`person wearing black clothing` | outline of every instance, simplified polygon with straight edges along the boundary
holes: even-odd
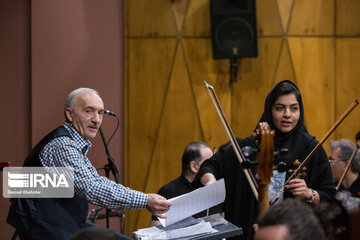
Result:
[[[170,199],[190,192],[196,189],[198,187],[192,184],[192,183],[202,163],[213,155],[212,151],[207,143],[201,142],[190,142],[186,147],[183,154],[182,159],[182,169],[181,176],[173,180],[159,189],[158,194],[166,198],[166,199]],[[219,205],[209,209],[209,214],[213,214],[221,212]],[[161,224],[153,214],[150,226],[155,226]],[[202,217],[206,215],[207,211],[204,211],[194,215],[195,218]]]
[[[356,148],[354,144],[350,140],[342,139],[338,141],[331,141],[330,144],[331,154],[329,159],[333,175],[333,181],[338,182],[343,174],[348,163],[352,155]],[[342,188],[349,191],[355,197],[360,197],[360,177],[359,173],[360,169],[360,152],[354,156],[350,168],[347,172],[341,184]]]
[[[359,210],[360,200],[360,173],[359,175],[360,167],[360,154],[358,151],[352,161],[350,167],[347,172],[342,181],[339,189],[335,196],[337,200],[341,201],[343,205],[349,213],[355,212]],[[352,154],[356,149],[355,144],[347,139],[342,139],[338,141],[331,141],[330,146],[331,152],[329,157],[330,165],[332,170],[333,178],[334,182],[338,183],[344,173]]]
[[[316,152],[306,167],[306,175],[304,179],[294,179],[284,186],[285,181],[291,174],[288,170],[293,167],[293,163],[297,158],[301,163],[319,142],[308,133],[304,123],[304,113],[303,104],[300,92],[296,85],[289,80],[285,80],[280,82],[271,90],[266,99],[263,114],[259,122],[267,122],[275,132],[274,141],[275,152],[281,149],[288,149],[288,154],[280,160],[286,165],[286,172],[273,171],[274,174],[268,187],[269,199],[271,201],[277,198],[280,203],[284,198],[297,197],[314,205],[324,200],[332,199],[335,192],[331,171],[327,156],[323,148]],[[257,202],[235,154],[232,147],[228,147],[223,151],[218,152],[202,164],[196,178],[204,185],[210,184],[221,178],[225,178],[226,193],[226,197],[224,205],[225,219],[243,229],[243,234],[237,238],[242,239],[253,239],[253,225],[258,214],[258,209]],[[248,137],[238,142],[240,147],[250,146],[256,149],[256,144],[252,137]],[[256,176],[254,166],[250,168]],[[274,160],[275,167],[278,163]]]

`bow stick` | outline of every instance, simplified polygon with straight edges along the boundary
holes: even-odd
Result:
[[[355,150],[352,154],[346,167],[340,179],[336,188],[336,191],[338,191],[348,171],[350,166],[351,166],[351,164],[358,151],[359,147],[358,145]]]
[[[218,99],[215,92],[214,88],[205,81],[204,80],[205,86],[206,88],[212,101],[217,112],[229,138],[234,150],[237,157],[238,161],[242,164],[245,158],[239,146],[228,122],[222,108]],[[258,185],[252,173],[249,169],[243,168],[243,171],[249,183],[256,200],[258,200]]]

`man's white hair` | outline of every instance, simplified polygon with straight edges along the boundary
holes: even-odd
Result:
[[[84,93],[93,93],[100,97],[99,93],[95,90],[90,88],[78,88],[69,93],[69,94],[65,102],[64,109],[64,114],[66,119],[67,119],[66,114],[66,108],[70,108],[74,110],[76,106],[76,104],[77,96]]]
[[[330,146],[331,150],[333,150],[337,148],[340,148],[339,155],[340,160],[342,161],[346,161],[350,159],[352,155],[352,154],[356,149],[356,147],[354,143],[347,139],[342,139],[338,141],[332,141],[330,142]],[[360,154],[357,152],[353,159],[351,167],[351,171],[354,173],[358,173],[360,170]]]

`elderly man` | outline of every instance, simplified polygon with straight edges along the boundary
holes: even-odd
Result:
[[[339,200],[349,213],[354,212],[359,210],[360,200],[360,178],[359,174],[360,168],[360,156],[359,152],[357,152],[341,184],[340,192],[339,190],[335,196],[337,200]],[[334,182],[339,182],[346,168],[350,158],[352,154],[356,149],[355,145],[349,140],[345,139],[342,139],[338,141],[331,141],[330,144],[331,153],[329,157],[330,164],[332,171],[333,178]]]
[[[125,187],[99,175],[86,156],[91,146],[90,140],[95,137],[103,119],[104,111],[104,104],[97,91],[87,88],[79,88],[70,93],[65,103],[64,111],[66,122],[42,139],[32,151],[25,161],[24,166],[68,167],[74,170],[74,198],[31,198],[13,199],[8,216],[7,222],[15,228],[21,239],[66,239],[74,233],[89,226],[86,220],[89,202],[96,205],[112,209],[139,209],[146,208],[153,214],[160,217],[169,209],[171,203],[161,196],[156,194],[147,194]]]
[[[352,154],[356,148],[354,144],[349,140],[345,139],[342,139],[338,141],[331,141],[330,144],[331,153],[329,159],[332,171],[334,181],[338,182],[344,172],[350,158]],[[349,170],[347,172],[341,185],[342,185],[343,189],[347,190],[354,196],[360,197],[360,179],[359,175],[360,167],[360,155],[358,152],[353,160]]]

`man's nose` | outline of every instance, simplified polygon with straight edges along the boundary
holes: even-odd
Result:
[[[97,123],[101,123],[100,124],[102,123],[103,115],[104,114],[98,114],[100,113],[96,112],[92,120]]]

